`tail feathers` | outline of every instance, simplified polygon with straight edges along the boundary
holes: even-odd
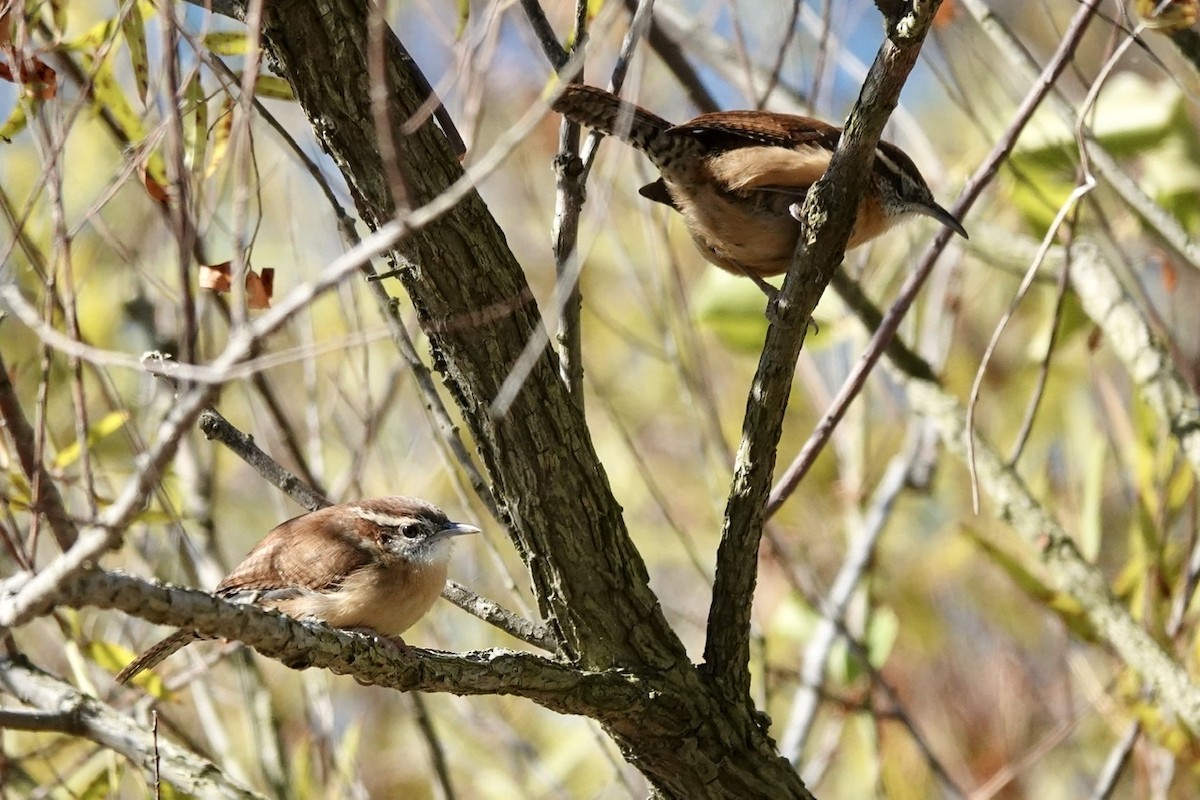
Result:
[[[194,631],[181,629],[168,636],[142,653],[115,677],[116,683],[125,683],[143,671],[154,667],[183,647],[200,638]]]
[[[564,87],[562,93],[552,102],[552,108],[574,122],[618,138],[645,153],[660,169],[675,156],[686,140],[667,134],[673,125],[666,120],[605,90],[581,84],[571,84]]]

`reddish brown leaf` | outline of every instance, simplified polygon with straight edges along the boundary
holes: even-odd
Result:
[[[248,269],[246,275],[246,285],[247,307],[251,309],[262,309],[269,308],[273,297],[274,268],[264,268],[260,274]],[[200,266],[198,281],[200,288],[223,293],[229,292],[232,287],[232,262],[228,261],[217,264]]]
[[[227,261],[219,264],[209,265],[201,265],[198,278],[199,287],[222,293],[229,292],[231,288],[231,262]]]
[[[149,175],[145,161],[138,165],[138,172],[149,197],[160,204],[167,205],[169,197],[166,187],[161,184]]]
[[[933,20],[933,26],[937,29],[943,29],[951,25],[960,14],[960,10],[956,4],[956,0],[945,0],[939,8]]]
[[[269,308],[273,294],[274,268],[265,268],[260,275],[248,270],[246,277],[247,307],[251,309],[262,309]]]
[[[1160,257],[1162,280],[1164,287],[1168,293],[1174,293],[1178,287],[1179,279],[1178,269],[1174,261],[1163,253]]]
[[[0,79],[14,83],[20,83],[35,99],[51,99],[55,97],[57,92],[57,74],[53,69],[35,56],[29,56],[18,60],[18,65],[15,76],[11,66],[0,61]]]

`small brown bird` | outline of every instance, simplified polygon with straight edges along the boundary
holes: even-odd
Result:
[[[331,506],[289,520],[272,529],[216,589],[218,597],[253,602],[299,619],[316,619],[338,628],[370,630],[382,636],[396,638],[428,612],[445,584],[453,536],[480,532],[480,528],[450,521],[440,509],[418,498],[390,496]],[[154,666],[184,646],[204,636],[182,628],[141,654],[115,677],[121,683]]]
[[[566,85],[551,107],[576,123],[622,139],[647,155],[663,177],[639,190],[644,197],[670,206],[681,213],[694,243],[706,260],[732,273],[750,277],[772,296],[775,290],[761,279],[788,271],[800,232],[799,209],[810,187],[825,173],[842,130],[813,118],[762,111],[734,111],[704,114],[678,126],[595,86]],[[879,142],[866,195],[861,202],[847,250],[871,240],[908,215],[930,216],[965,238],[968,234],[958,220],[934,201],[932,193],[910,157],[893,144]]]

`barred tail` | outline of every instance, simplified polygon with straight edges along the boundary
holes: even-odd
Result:
[[[667,135],[667,131],[673,127],[670,122],[605,90],[581,84],[571,84],[564,87],[563,92],[552,102],[552,108],[574,122],[620,139],[646,154],[655,165],[661,169],[664,163],[674,158],[682,145],[681,138]]]
[[[146,669],[151,669],[186,645],[200,638],[192,630],[178,630],[145,651],[121,671],[115,678],[116,683],[125,683]]]

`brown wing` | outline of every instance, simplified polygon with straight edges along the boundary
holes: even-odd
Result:
[[[836,146],[841,132],[839,128],[819,120],[803,116],[753,111],[730,111],[704,114],[671,129],[671,133],[686,133],[698,139],[714,150],[766,145],[786,148],[817,145],[832,151]]]
[[[761,191],[781,192],[803,196],[811,185],[825,172],[840,135],[839,128],[812,118],[767,112],[731,111],[703,115],[673,129],[672,133],[684,133],[700,142],[711,152],[706,165],[714,181],[727,190],[738,192]]]
[[[372,562],[371,554],[364,546],[364,537],[370,535],[371,524],[365,520],[345,513],[334,507],[319,510],[287,521],[272,529],[218,587],[218,593],[226,596],[248,591],[267,592],[288,589],[328,590],[334,588],[343,576]]]

